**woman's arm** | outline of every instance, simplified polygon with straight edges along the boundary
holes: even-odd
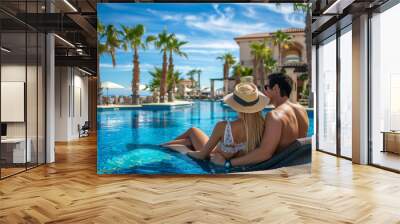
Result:
[[[234,166],[254,164],[265,161],[272,157],[278,146],[280,141],[282,128],[282,124],[278,114],[272,111],[267,115],[265,122],[265,127],[263,137],[260,146],[249,153],[245,155],[233,158],[231,161],[231,165]],[[224,165],[226,159],[224,159],[221,155],[217,154],[210,159],[215,164],[220,165]]]
[[[218,143],[221,140],[224,133],[225,125],[226,122],[221,121],[216,124],[212,133],[208,141],[203,148],[199,151],[188,152],[187,155],[197,159],[204,159],[209,156],[212,151]]]
[[[216,147],[218,148],[215,151],[215,153],[217,153],[224,157],[226,160],[229,159],[230,159],[237,156],[238,155],[240,154],[238,152],[232,153],[222,151],[220,147]]]

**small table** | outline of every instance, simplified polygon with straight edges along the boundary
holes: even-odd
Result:
[[[31,162],[31,140],[30,138],[24,139],[26,138],[4,138],[6,139],[1,139],[2,149],[2,157],[9,163],[20,163]],[[9,145],[14,146],[11,148],[7,146],[11,146]],[[27,145],[26,150],[25,152],[25,145]],[[25,144],[25,140],[26,140],[28,144]],[[5,148],[3,147],[6,146]]]
[[[384,131],[380,132],[383,134],[383,148],[382,152],[390,152],[398,154],[400,154],[400,131]]]

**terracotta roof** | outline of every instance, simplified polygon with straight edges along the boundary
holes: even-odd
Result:
[[[262,38],[270,36],[275,32],[265,32],[263,33],[256,33],[240,36],[234,38],[234,40],[249,39],[258,38]],[[304,33],[305,31],[304,29],[298,28],[290,28],[286,29],[281,30],[286,33]]]
[[[184,79],[179,81],[181,83],[191,83],[193,82],[189,79]]]

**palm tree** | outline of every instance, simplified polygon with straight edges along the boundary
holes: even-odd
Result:
[[[181,77],[182,73],[180,71],[176,70],[171,76],[171,72],[170,74],[167,81],[168,85],[168,92],[170,92],[175,93],[176,85],[176,83],[178,83],[183,80]]]
[[[187,54],[183,52],[182,53],[181,47],[189,42],[179,41],[174,34],[172,34],[167,45],[167,46],[169,53],[169,59],[168,74],[174,74],[173,53],[174,53],[179,56],[187,58]],[[168,101],[171,102],[173,101],[173,97],[174,89],[172,89],[172,94],[170,91],[169,94]],[[176,82],[172,85],[176,86]],[[172,79],[173,82],[176,79]]]
[[[236,63],[236,61],[234,57],[231,53],[226,53],[218,57],[217,58],[217,59],[223,61],[224,64],[223,69],[224,88],[224,94],[227,94],[228,92],[228,81],[229,71],[232,65]]]
[[[99,21],[98,20],[97,27],[97,45],[98,47],[97,52],[98,50],[97,59],[97,69],[98,73],[99,74],[100,69],[99,68],[100,61],[99,60],[101,55],[105,54],[107,49],[105,44],[102,41],[101,43],[101,39],[105,37],[105,26]],[[97,94],[97,98],[100,99],[102,94],[102,91],[100,79],[100,75],[99,75],[98,76],[97,81],[97,87],[98,91]],[[97,101],[100,103],[101,103],[101,101]]]
[[[253,56],[253,65],[254,69],[253,71],[254,81],[256,85],[260,88],[260,85],[262,88],[265,84],[264,65],[264,59],[270,55],[272,55],[272,51],[267,45],[267,40],[262,41],[264,42],[252,42],[250,45],[251,53]],[[257,81],[259,80],[260,82]]]
[[[163,30],[163,32],[159,33],[156,38],[154,43],[155,47],[161,51],[163,53],[162,74],[160,86],[160,102],[163,103],[165,102],[165,97],[167,86],[167,57],[168,45],[173,35],[172,34],[168,34],[166,30]]]
[[[113,67],[117,66],[116,65],[116,50],[120,47],[121,43],[121,42],[118,36],[119,32],[118,31],[115,27],[114,25],[108,25],[106,26],[104,35],[106,38],[105,45],[104,49],[100,49],[103,50],[105,51],[103,52],[110,54],[112,61]]]
[[[252,76],[253,72],[253,69],[250,67],[242,67],[241,72],[241,77]]]
[[[306,55],[308,66],[307,64],[308,80],[308,85],[311,86],[312,78],[311,79],[312,70],[312,66],[311,62],[312,58],[312,34],[310,29],[311,29],[312,18],[311,13],[312,7],[311,9],[311,4],[303,3],[294,3],[293,8],[294,6],[294,11],[300,11],[306,13],[305,22],[306,26],[305,27],[305,31],[306,51]],[[307,92],[310,94],[308,98],[309,100],[309,104],[308,102],[309,107],[313,107],[313,102],[311,90]]]
[[[195,86],[194,82],[195,84],[194,76],[197,72],[197,70],[195,69],[193,69],[191,70],[188,72],[187,72],[186,76],[190,77],[189,78],[190,81],[191,79],[191,88],[194,88]]]
[[[200,78],[202,71],[201,69],[197,69],[196,71],[197,77],[197,86],[199,93],[201,90],[201,83]]]
[[[309,84],[309,80],[308,75],[307,73],[303,73],[299,78],[303,83],[301,93],[300,92],[301,98],[310,97],[308,96],[309,92],[309,87],[308,89]]]
[[[264,69],[266,75],[267,73],[267,76],[276,69],[277,65],[277,61],[273,58],[272,54],[268,55],[264,58]]]
[[[136,105],[138,104],[139,94],[140,67],[139,64],[139,56],[138,51],[141,49],[145,50],[149,42],[154,40],[154,36],[148,36],[145,41],[142,39],[146,30],[142,24],[137,25],[132,27],[128,27],[121,25],[123,31],[119,33],[122,35],[122,46],[126,52],[130,46],[133,52],[133,60],[132,87],[131,85],[133,100],[133,104]]]
[[[161,79],[162,73],[162,69],[158,67],[154,67],[153,70],[149,71],[149,73],[152,78],[152,79],[148,86],[146,87],[152,92],[153,92],[160,88]]]
[[[100,22],[98,22],[97,27],[97,33],[98,37],[97,41],[98,47],[98,53],[97,57],[98,65],[99,66],[99,60],[100,56],[104,54],[108,54],[111,56],[113,67],[117,66],[116,65],[116,49],[120,47],[121,43],[118,36],[118,31],[113,25],[109,25],[105,26]],[[97,79],[98,93],[98,98],[100,98],[102,94],[101,82],[100,77]],[[101,41],[105,38],[104,42]],[[97,70],[99,71],[99,67],[98,68]]]
[[[98,51],[98,56],[102,55],[102,54],[106,53],[107,47],[106,49],[106,45],[102,42],[101,43],[101,39],[105,37],[106,35],[105,30],[105,26],[99,21],[97,24],[97,33],[98,37],[97,41]]]
[[[193,69],[189,71],[186,75],[188,76],[192,83],[192,88],[195,88],[195,85],[197,86],[196,87],[199,94],[200,90],[200,76],[202,72],[202,70],[200,69]],[[197,74],[197,80],[196,84],[195,83],[194,85],[195,81],[194,76],[195,75]]]
[[[284,48],[288,48],[288,47],[292,42],[292,36],[280,30],[279,30],[273,34],[272,41],[275,46],[278,46],[278,63],[280,68],[282,68],[283,62],[282,55],[282,51]]]
[[[234,65],[233,68],[232,74],[232,78],[235,78],[235,85],[239,83],[240,83],[241,71],[243,68],[243,66],[239,63],[238,63]]]
[[[152,93],[161,87],[162,72],[162,68],[156,67],[154,67],[153,70],[149,71],[150,76],[151,74],[152,79],[150,83],[147,88],[149,88]],[[183,79],[180,77],[182,73],[178,71],[174,71],[174,74],[168,76],[166,81],[167,85],[167,90],[170,91],[175,88],[176,88],[175,84],[181,81]]]

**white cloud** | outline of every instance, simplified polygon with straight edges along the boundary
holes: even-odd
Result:
[[[289,23],[291,26],[304,28],[305,26],[305,19],[303,15],[299,15],[298,13],[294,13],[292,14],[288,14],[284,15],[284,17],[285,21]]]
[[[215,34],[219,32],[226,33],[224,32],[231,33],[237,35],[241,35],[258,32],[266,32],[272,30],[266,24],[262,22],[254,23],[255,22],[249,23],[234,20],[235,10],[231,7],[227,6],[221,9],[221,7],[217,4],[213,4],[213,6],[215,13],[211,14],[190,15],[182,13],[182,14],[173,13],[166,11],[161,11],[157,10],[147,9],[147,11],[156,16],[159,16],[162,20],[179,21],[184,21],[189,28],[193,28]]]
[[[104,3],[97,5],[100,7],[105,7],[115,10],[125,10],[126,8],[126,7],[120,4],[111,4]]]
[[[201,54],[207,54],[205,55],[214,54],[220,54],[228,52],[226,51],[228,50],[220,49],[213,50],[207,49],[185,49],[184,53],[185,51],[186,53]]]
[[[191,70],[193,69],[197,69],[198,68],[187,65],[176,65],[175,64],[174,69],[184,73],[186,73]]]
[[[243,8],[246,10],[243,11],[243,15],[249,18],[254,19],[258,19],[260,18],[257,14],[255,9],[252,7],[248,6]]]
[[[183,49],[202,49],[200,50],[209,49],[218,49],[233,50],[240,49],[234,40],[219,40],[211,39],[213,40],[208,40],[198,41],[200,42],[193,41],[184,46]]]
[[[133,67],[133,64],[116,64],[115,69],[112,64],[108,63],[101,63],[100,66],[101,69],[106,68],[111,68],[117,71],[132,71]],[[140,64],[140,70],[142,71],[146,71],[151,70],[154,66],[155,65],[149,64]]]
[[[265,7],[267,9],[276,13],[282,14],[284,20],[292,26],[297,27],[304,27],[305,25],[305,16],[303,12],[294,11],[293,4],[278,4],[280,5],[274,4],[268,4],[258,3],[254,5]]]
[[[252,33],[261,32],[265,32],[270,31],[270,27],[269,27],[264,23],[259,22],[257,23],[247,23],[239,21],[234,21],[234,11],[231,7],[227,7],[222,11],[220,10],[218,4],[213,5],[216,14],[210,15],[206,17],[193,16],[187,17],[189,16],[184,17],[186,25],[191,28],[193,28],[208,32],[215,34],[219,32],[226,33],[224,32],[231,33],[237,35],[242,35]]]
[[[187,39],[186,35],[182,34],[175,34],[176,37],[181,41],[183,41]]]
[[[282,14],[289,14],[294,12],[293,4],[278,4],[280,5],[275,4],[271,4],[257,3],[259,4],[254,4],[256,5],[264,7],[270,10],[271,11]]]
[[[182,18],[178,15],[161,15],[161,17],[165,20],[180,21],[181,19]]]
[[[217,14],[222,15],[224,15],[219,11],[218,6],[219,8],[219,4],[215,3],[213,4],[212,5],[214,10],[215,10]]]
[[[199,66],[181,65],[177,65],[175,66],[175,70],[177,70],[183,73],[183,75],[186,75],[187,72],[193,69],[200,69],[202,72],[202,74],[215,74],[216,72],[221,70],[222,72],[222,67],[218,64],[215,65],[217,66]]]
[[[118,53],[132,53],[132,51],[130,47],[128,47],[128,48],[125,52],[125,48],[124,50],[121,46],[121,48],[117,48],[116,51]]]
[[[200,17],[198,16],[190,15],[186,15],[188,16],[184,16],[184,19],[187,21],[194,21],[200,19]]]
[[[122,69],[131,68],[134,66],[131,64],[116,64],[115,69]],[[112,64],[108,63],[101,63],[100,66],[100,68],[114,68]]]
[[[162,20],[179,21],[183,20],[182,19],[182,15],[180,14],[173,14],[169,12],[165,11],[154,10],[152,9],[147,9],[146,11],[156,16],[162,17],[161,18]]]
[[[230,14],[234,14],[234,9],[231,7],[227,7],[225,8],[224,9],[225,13]]]

